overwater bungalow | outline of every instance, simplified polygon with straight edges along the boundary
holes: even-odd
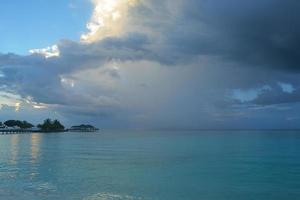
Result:
[[[8,127],[4,124],[0,124],[0,129],[6,129]]]

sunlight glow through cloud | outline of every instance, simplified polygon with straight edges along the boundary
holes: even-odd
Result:
[[[91,19],[87,24],[88,33],[83,34],[81,37],[81,41],[86,42],[92,42],[100,40],[106,37],[119,35],[122,31],[123,26],[126,19],[129,8],[133,6],[137,3],[137,0],[93,0],[94,10]]]
[[[1,91],[0,94],[0,110],[4,108],[2,107],[8,106],[12,108],[17,112],[19,111],[21,107],[21,103],[20,103],[22,100],[20,96],[18,95],[13,94],[6,92]]]
[[[15,111],[18,112],[20,110],[21,104],[22,103],[18,102],[16,103],[15,104]]]

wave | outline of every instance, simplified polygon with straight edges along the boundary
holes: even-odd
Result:
[[[145,200],[144,198],[132,196],[126,195],[115,194],[107,193],[98,193],[96,194],[95,194],[91,196],[85,198],[82,200]]]

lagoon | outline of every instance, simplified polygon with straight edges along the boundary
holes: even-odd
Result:
[[[256,200],[300,199],[300,131],[294,131],[102,131],[98,133],[71,133],[8,135],[0,135],[0,199],[11,200],[77,200],[181,200],[223,200],[227,199]]]

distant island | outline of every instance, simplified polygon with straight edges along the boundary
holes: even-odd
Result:
[[[61,132],[68,131],[64,128],[66,127],[63,125],[57,120],[45,119],[47,120],[44,120],[43,124],[38,124],[37,127],[38,128],[42,131],[45,132]]]
[[[57,119],[53,120],[49,119],[47,119],[42,122],[44,123],[39,124],[36,126],[26,121],[14,120],[8,120],[4,122],[5,123],[0,122],[0,132],[42,132],[46,133],[57,132],[65,132],[69,131],[76,132],[95,132],[99,130],[99,129],[91,125],[87,125],[83,124],[78,126],[73,126],[69,129],[66,129],[64,125],[58,120]]]
[[[14,120],[8,120],[4,122],[5,123],[0,122],[0,128],[13,128],[11,127],[18,128],[16,127],[23,129],[29,129],[34,127],[34,125],[26,121]]]
[[[99,130],[100,129],[93,127],[95,126],[89,125],[81,124],[83,125],[76,126],[72,126],[69,130],[69,131],[80,132],[94,132]]]

